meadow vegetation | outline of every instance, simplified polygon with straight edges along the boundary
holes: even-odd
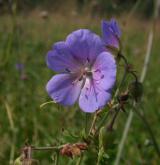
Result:
[[[52,47],[53,43],[64,39],[68,34],[74,30],[82,28],[88,28],[101,35],[100,28],[101,16],[92,17],[83,15],[77,15],[73,13],[67,17],[61,14],[49,13],[48,18],[43,19],[40,14],[41,10],[35,10],[27,15],[23,14],[17,15],[15,19],[11,15],[5,14],[0,17],[0,113],[0,164],[6,165],[13,162],[20,154],[20,150],[26,144],[30,144],[34,146],[43,146],[58,145],[70,142],[71,143],[76,142],[81,130],[85,127],[85,114],[79,110],[78,106],[70,107],[65,108],[59,105],[52,103],[40,108],[40,104],[51,100],[48,95],[45,89],[46,84],[54,73],[47,68],[45,60],[46,53]],[[160,32],[159,34],[160,22],[156,23],[155,34],[148,71],[144,83],[144,91],[142,103],[145,114],[159,144],[160,144],[160,132],[159,128],[160,114],[160,80],[159,71],[160,61],[159,54]],[[137,15],[131,16],[128,20],[124,14],[117,18],[123,31],[122,35],[123,51],[130,63],[132,63],[139,76],[140,76],[147,47],[147,40],[149,31],[151,27],[151,20],[139,19]],[[156,154],[149,135],[142,121],[135,115],[126,141],[122,157],[121,164],[134,164],[158,165],[160,161]],[[113,139],[108,139],[108,143],[114,139],[114,144],[109,149],[109,161],[111,165],[114,161],[118,144],[121,138],[124,127],[130,108],[129,105],[125,113],[121,112],[118,117],[114,126],[115,134]],[[42,165],[52,164],[52,155],[55,154],[49,150],[44,152],[34,152],[33,157],[39,161]],[[95,164],[97,156],[95,151],[91,148],[90,152],[85,151],[88,157],[84,158],[84,164]],[[64,156],[60,158],[60,164],[75,164],[77,158],[72,159]],[[20,70],[15,67],[19,63],[23,64],[24,68]],[[93,115],[89,115],[89,122],[90,122]]]

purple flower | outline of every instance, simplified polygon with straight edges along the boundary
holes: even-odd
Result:
[[[101,25],[102,29],[102,38],[104,42],[106,47],[114,49],[117,49],[119,52],[120,48],[120,43],[121,31],[118,25],[118,24],[115,19],[111,19],[110,21],[105,21],[103,20]]]
[[[59,73],[51,78],[46,87],[47,91],[53,100],[63,105],[72,105],[78,100],[80,108],[84,111],[92,113],[101,108],[110,100],[111,96],[111,90],[115,82],[116,76],[116,64],[114,59],[112,55],[108,52],[106,52],[100,37],[88,30],[84,29],[79,30],[75,31],[69,35],[65,41],[55,43],[52,50],[49,51],[47,55],[47,63],[48,67],[54,71]]]
[[[24,68],[24,64],[22,63],[16,63],[16,65],[15,66],[18,71],[22,71]]]

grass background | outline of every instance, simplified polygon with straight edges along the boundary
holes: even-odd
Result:
[[[101,17],[92,18],[84,15],[72,15],[67,17],[57,14],[50,14],[47,20],[42,19],[39,14],[39,9],[26,15],[18,15],[16,19],[17,25],[13,32],[13,18],[7,14],[0,16],[0,164],[7,165],[20,154],[20,149],[24,146],[25,142],[37,146],[45,146],[77,141],[77,139],[70,136],[68,132],[72,132],[74,135],[78,135],[80,131],[84,128],[85,122],[85,114],[79,110],[77,106],[69,108],[64,108],[58,105],[48,104],[40,110],[40,105],[45,102],[50,100],[46,92],[45,87],[48,80],[52,77],[54,73],[46,67],[45,58],[47,52],[51,47],[53,43],[64,39],[71,31],[81,28],[88,28],[101,35],[100,28]],[[159,128],[160,120],[160,78],[159,74],[160,64],[159,50],[160,36],[159,30],[160,28],[160,23],[158,22],[155,29],[155,37],[153,43],[153,48],[148,71],[144,84],[144,90],[143,105],[148,120],[152,128],[156,138],[160,145],[160,132]],[[125,16],[117,17],[123,32],[122,39],[123,47],[123,51],[125,55],[133,65],[139,76],[140,75],[143,63],[147,45],[147,39],[151,24],[151,20],[139,19],[135,16],[128,19]],[[158,165],[160,162],[155,152],[152,144],[150,144],[150,138],[142,122],[135,116],[126,142],[121,164],[131,164],[135,165],[144,164],[149,165],[153,164]],[[128,116],[121,112],[115,125],[116,134],[115,138],[116,144],[113,149],[114,153],[110,163],[112,165],[122,133],[127,117]],[[51,158],[52,152],[39,152],[34,154],[34,158],[38,159],[42,165],[46,165],[53,164]],[[92,151],[84,161],[84,164],[94,164],[97,156],[94,151]],[[16,63],[21,63],[25,64],[24,73],[27,79],[21,80],[21,73],[16,68]],[[60,159],[60,164],[74,164],[77,158],[71,159],[64,157]],[[125,111],[129,112],[129,108]]]

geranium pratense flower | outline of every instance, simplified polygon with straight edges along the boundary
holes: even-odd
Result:
[[[22,71],[24,68],[24,64],[22,63],[16,63],[16,65],[15,66],[18,71]]]
[[[48,83],[46,87],[47,91],[53,100],[63,105],[73,105],[78,99],[79,105],[82,110],[86,112],[94,112],[100,108],[101,108],[110,100],[111,96],[111,90],[115,82],[116,76],[116,64],[114,59],[112,55],[108,52],[106,52],[100,37],[88,30],[84,29],[79,30],[75,31],[69,35],[65,41],[55,43],[52,50],[49,51],[47,55],[47,63],[48,67],[54,71],[60,73],[52,77],[52,79]]]
[[[118,24],[115,19],[111,19],[110,21],[105,21],[103,20],[101,25],[102,31],[102,38],[104,42],[106,47],[108,48],[115,49],[118,51],[120,51],[120,43],[121,31],[118,25]]]

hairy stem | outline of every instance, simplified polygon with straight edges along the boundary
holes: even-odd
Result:
[[[118,109],[116,109],[115,113],[110,123],[107,128],[107,130],[112,131],[113,130],[113,126],[117,117],[120,110]]]
[[[76,165],[80,165],[82,161],[83,155],[82,153],[79,158],[77,160]]]
[[[109,115],[111,111],[112,110],[108,110],[108,112],[106,112],[104,117],[103,117],[101,121],[97,127],[96,132],[98,132],[105,122],[109,116]]]
[[[95,125],[97,120],[98,115],[98,111],[96,111],[93,118],[90,129],[88,135],[91,135],[94,129],[95,129]]]
[[[55,157],[54,165],[58,165],[59,157],[59,153],[57,151]]]
[[[57,146],[43,147],[33,147],[30,149],[37,151],[45,151],[54,150],[58,150],[62,148],[63,148],[64,145],[60,145],[62,146]]]
[[[88,124],[89,117],[87,113],[85,115],[85,134],[87,137]]]

